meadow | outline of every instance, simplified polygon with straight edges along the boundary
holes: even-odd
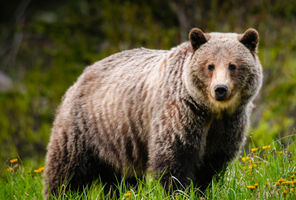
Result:
[[[226,170],[217,175],[202,196],[197,188],[181,188],[173,193],[166,193],[162,187],[158,180],[153,179],[151,175],[147,175],[145,179],[138,181],[137,188],[132,188],[125,184],[124,179],[119,181],[117,188],[119,199],[177,199],[181,200],[190,199],[276,199],[296,199],[296,143],[294,142],[287,146],[283,147],[281,141],[278,140],[269,145],[258,147],[251,146],[249,153],[243,153],[230,163]],[[43,167],[33,169],[28,166],[24,166],[22,162],[18,158],[14,158],[6,162],[7,168],[5,174],[5,178],[1,179],[0,186],[0,199],[42,199],[42,177]],[[103,194],[103,183],[97,182],[92,184],[89,188],[85,188],[82,193],[75,193],[65,192],[64,187],[60,187],[60,196],[51,199],[69,199],[73,200],[86,199],[116,199],[116,193]]]

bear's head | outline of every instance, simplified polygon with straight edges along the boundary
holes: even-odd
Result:
[[[245,105],[250,102],[257,93],[261,86],[262,82],[262,68],[259,60],[257,56],[257,49],[259,38],[258,32],[254,29],[249,29],[242,34],[232,33],[203,33],[199,28],[193,28],[189,34],[189,38],[192,49],[192,55],[185,66],[185,84],[190,94],[198,103],[202,103],[210,108],[214,112],[220,112],[224,110],[232,113],[239,105]]]

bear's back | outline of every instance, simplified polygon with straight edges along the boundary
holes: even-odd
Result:
[[[127,50],[114,54],[103,59],[95,63],[91,66],[87,68],[84,73],[94,73],[101,77],[102,75],[107,78],[119,78],[129,79],[135,77],[139,73],[143,73],[150,70],[154,67],[159,64],[159,62],[165,55],[169,51],[163,50],[155,50],[143,48],[136,48],[138,49]]]

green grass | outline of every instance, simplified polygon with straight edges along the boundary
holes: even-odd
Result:
[[[214,179],[210,187],[204,193],[206,199],[286,199],[296,199],[296,146],[295,142],[284,148],[282,148],[279,142],[274,142],[270,146],[258,147],[256,151],[240,156],[230,164],[225,172],[218,175],[220,179]],[[1,174],[0,185],[0,199],[42,199],[42,175],[34,170],[23,166],[19,161],[16,163],[7,163],[7,169]],[[118,185],[119,199],[197,199],[201,196],[196,189],[191,188],[184,191],[177,191],[173,194],[167,194],[161,186],[158,180],[154,180],[148,175],[145,180],[139,180],[137,189],[127,187],[123,179]],[[107,195],[103,194],[103,184],[92,184],[91,188],[87,188],[81,193],[76,193],[72,194],[68,192],[64,193],[63,188],[61,188],[61,194],[65,195],[54,199],[115,199],[111,194]],[[11,167],[12,171],[7,170]],[[253,189],[247,186],[253,186]]]

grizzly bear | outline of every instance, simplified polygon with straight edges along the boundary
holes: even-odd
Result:
[[[242,34],[232,33],[203,33],[199,28],[193,28],[189,34],[189,42],[185,42],[169,50],[154,50],[143,48],[124,51],[110,56],[86,68],[75,84],[68,89],[57,112],[53,126],[47,154],[44,178],[44,196],[57,195],[59,186],[67,185],[70,190],[77,190],[82,188],[98,178],[107,186],[111,186],[122,177],[131,182],[135,181],[135,175],[140,178],[148,171],[162,176],[161,181],[165,189],[175,180],[184,186],[193,184],[203,190],[207,187],[215,174],[222,170],[227,163],[233,159],[243,146],[252,108],[252,102],[262,85],[262,68],[257,55],[257,49],[259,38],[256,29],[249,29]]]

